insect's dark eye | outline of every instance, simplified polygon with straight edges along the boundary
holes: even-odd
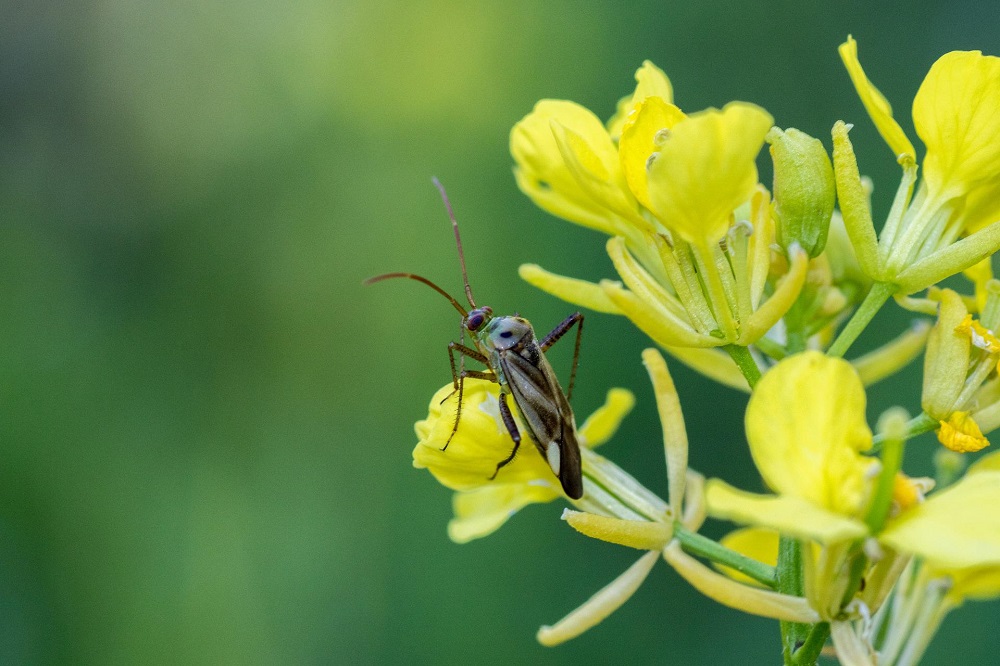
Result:
[[[512,331],[507,330],[500,333],[500,337],[505,338],[509,338],[513,335]]]
[[[484,320],[484,315],[476,313],[469,317],[467,323],[467,328],[471,331],[475,331],[482,327]]]

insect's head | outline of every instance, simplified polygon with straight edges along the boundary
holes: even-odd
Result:
[[[483,306],[470,311],[465,320],[465,327],[471,332],[476,332],[482,329],[493,317],[493,313],[491,308],[487,306]]]

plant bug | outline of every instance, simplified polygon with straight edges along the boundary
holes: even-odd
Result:
[[[410,273],[390,273],[376,276],[364,281],[369,284],[392,278],[408,278],[424,283],[448,299],[462,317],[462,342],[449,342],[448,349],[454,388],[458,395],[455,423],[450,436],[442,450],[446,450],[457,430],[461,416],[464,380],[469,377],[497,382],[500,386],[499,409],[503,422],[513,441],[513,449],[508,457],[498,462],[492,480],[502,468],[513,460],[521,444],[521,435],[507,402],[508,395],[512,396],[539,451],[559,480],[567,496],[578,500],[583,494],[581,459],[574,416],[569,401],[573,390],[582,334],[583,316],[579,311],[569,316],[539,342],[529,321],[519,316],[495,316],[490,306],[476,306],[468,279],[458,224],[444,186],[434,177],[433,182],[440,192],[452,224],[462,271],[465,293],[471,309],[467,310],[453,297],[429,279]],[[577,329],[574,355],[568,391],[564,393],[553,370],[544,353],[575,325]],[[466,356],[487,366],[485,371],[465,370],[464,363]],[[466,330],[472,335],[475,348],[463,344]],[[457,368],[455,361],[456,352],[461,357]]]

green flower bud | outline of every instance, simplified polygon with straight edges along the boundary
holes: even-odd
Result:
[[[783,131],[775,127],[766,136],[774,167],[774,193],[775,211],[778,221],[778,242],[786,248],[796,241],[814,258],[824,250],[835,201],[835,182],[831,163],[827,153],[819,140],[793,128]]]

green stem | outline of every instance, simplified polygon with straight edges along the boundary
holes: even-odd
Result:
[[[896,290],[895,284],[882,282],[877,282],[871,288],[862,303],[834,342],[827,351],[828,356],[842,357],[880,309]]]
[[[786,357],[788,353],[786,349],[778,343],[770,339],[765,336],[754,342],[754,346],[758,348],[762,352],[774,360],[779,361]]]
[[[795,654],[792,661],[795,666],[813,666],[816,662],[830,634],[830,625],[826,621],[813,625],[805,641]]]
[[[733,569],[771,588],[775,588],[775,568],[748,557],[730,549],[709,538],[687,529],[678,523],[674,524],[674,537],[678,539],[685,551]]]
[[[938,421],[925,413],[921,413],[907,422],[906,427],[906,435],[904,441],[912,438],[929,431],[937,429],[940,425]],[[877,453],[885,443],[886,437],[883,433],[877,433],[873,438],[873,445],[870,453]]]
[[[800,541],[794,538],[782,536],[779,541],[776,588],[778,592],[794,596],[803,596],[804,586],[802,551],[802,545]],[[809,624],[781,621],[780,626],[783,649],[784,664],[792,664],[793,657],[799,647],[803,645],[807,638],[811,628]]]
[[[755,360],[747,347],[733,344],[723,346],[736,364],[746,379],[751,389],[756,385],[757,381],[761,378],[762,374]]]
[[[876,535],[880,532],[891,507],[895,478],[902,465],[906,438],[890,436],[885,440],[881,455],[882,467],[877,482],[875,493],[868,512],[865,519],[871,533]]]

